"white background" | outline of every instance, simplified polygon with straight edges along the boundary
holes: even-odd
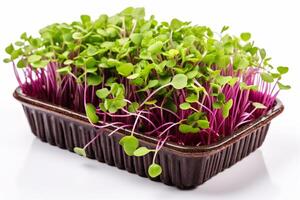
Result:
[[[41,142],[32,136],[20,104],[12,98],[12,93],[17,84],[12,72],[12,67],[8,64],[1,64],[0,73],[0,200],[20,199],[24,200],[59,199],[170,199],[243,199],[300,199],[300,126],[299,112],[300,100],[300,70],[299,61],[300,57],[299,40],[300,34],[299,21],[300,17],[299,6],[296,1],[263,1],[259,0],[243,1],[233,1],[229,0],[215,1],[210,0],[202,1],[176,0],[144,1],[138,0],[132,1],[118,0],[102,1],[98,0],[72,1],[54,0],[50,1],[12,0],[0,1],[0,54],[1,62],[4,57],[4,48],[11,42],[17,40],[20,34],[25,31],[31,34],[37,34],[39,28],[54,22],[68,22],[79,18],[80,14],[89,14],[95,18],[102,13],[113,14],[128,6],[144,6],[148,15],[153,14],[160,20],[170,20],[174,17],[198,24],[211,26],[214,30],[219,31],[223,25],[231,26],[230,33],[238,34],[245,31],[250,31],[257,45],[264,47],[269,55],[273,57],[273,65],[285,65],[290,67],[290,72],[286,77],[286,81],[293,86],[292,90],[283,92],[279,96],[284,103],[286,108],[283,114],[273,121],[264,145],[257,151],[234,166],[194,190],[184,191],[134,175],[110,166],[89,159],[85,159],[68,152]]]

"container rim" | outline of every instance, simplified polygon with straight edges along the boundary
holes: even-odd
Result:
[[[193,146],[185,145],[187,146],[180,145],[169,141],[164,144],[164,148],[166,148],[172,151],[175,151],[183,153],[204,153],[204,152],[220,150],[233,143],[240,138],[249,135],[253,131],[270,122],[274,118],[280,114],[284,109],[282,102],[276,97],[276,102],[273,108],[268,111],[265,115],[261,116],[255,120],[241,127],[230,135],[223,138],[217,142],[207,145],[197,146]],[[59,106],[30,97],[23,94],[20,87],[17,87],[13,94],[14,98],[21,102],[23,104],[32,107],[38,108],[41,110],[63,116],[67,118],[71,118],[84,123],[88,125],[92,126],[85,115]],[[156,145],[159,140],[155,137],[149,136],[136,132],[135,131],[135,136],[140,139],[144,140],[144,142],[149,143]],[[118,129],[123,135],[130,135],[131,131],[124,129]],[[117,128],[117,126],[112,126],[106,129],[112,131],[111,128]]]

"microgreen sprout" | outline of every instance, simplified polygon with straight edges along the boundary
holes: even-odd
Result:
[[[75,147],[74,150],[75,153],[84,157],[86,157],[86,153],[84,148]]]

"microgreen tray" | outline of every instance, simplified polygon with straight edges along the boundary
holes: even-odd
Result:
[[[182,146],[169,142],[165,143],[163,147],[159,152],[157,157],[157,161],[161,166],[163,170],[162,174],[158,177],[151,180],[158,180],[168,185],[172,185],[182,189],[186,189],[193,188],[203,183],[215,175],[234,164],[254,151],[261,146],[265,139],[271,120],[282,112],[284,108],[280,100],[277,99],[275,105],[267,114],[248,124],[242,127],[227,137],[214,144],[195,147],[196,146]],[[33,134],[43,141],[59,147],[73,152],[74,147],[84,145],[96,136],[96,130],[88,121],[87,117],[83,114],[77,113],[67,109],[31,98],[22,94],[18,87],[14,93],[14,97],[21,102],[30,125]],[[121,130],[110,136],[108,136],[112,130],[109,128],[104,128],[99,138],[91,145],[86,149],[87,157],[100,161],[138,175],[144,177],[148,177],[147,167],[151,164],[153,155],[149,154],[143,157],[139,157],[127,156],[119,144],[119,140],[125,135],[129,135],[131,131]],[[140,145],[150,148],[155,148],[158,139],[135,132],[136,137],[140,139]]]

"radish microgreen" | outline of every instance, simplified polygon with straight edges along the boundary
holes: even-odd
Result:
[[[4,49],[8,56],[4,60],[5,64],[11,62],[18,82],[24,94],[39,99],[86,114],[88,120],[96,130],[107,127],[111,128],[110,136],[120,129],[131,130],[131,133],[121,138],[119,142],[127,156],[143,156],[154,153],[152,163],[148,169],[149,177],[157,177],[162,173],[162,169],[156,161],[156,157],[163,144],[169,139],[178,144],[199,146],[211,144],[232,133],[243,125],[252,121],[267,113],[274,105],[279,90],[291,89],[289,85],[284,84],[283,77],[288,71],[288,67],[282,66],[275,67],[270,64],[271,59],[263,48],[258,47],[253,41],[249,32],[243,32],[239,36],[231,35],[228,26],[224,26],[220,33],[216,33],[206,26],[200,26],[174,19],[169,22],[158,22],[153,15],[146,19],[144,8],[129,7],[114,16],[102,15],[95,19],[83,14],[79,20],[69,23],[55,23],[40,29],[38,38],[23,33],[18,41],[9,45]],[[141,146],[135,132],[158,138],[157,149],[151,149]],[[99,137],[100,132],[82,148],[76,146],[73,152],[86,157],[86,148]],[[23,71],[25,75],[24,81],[19,75],[18,71]]]

